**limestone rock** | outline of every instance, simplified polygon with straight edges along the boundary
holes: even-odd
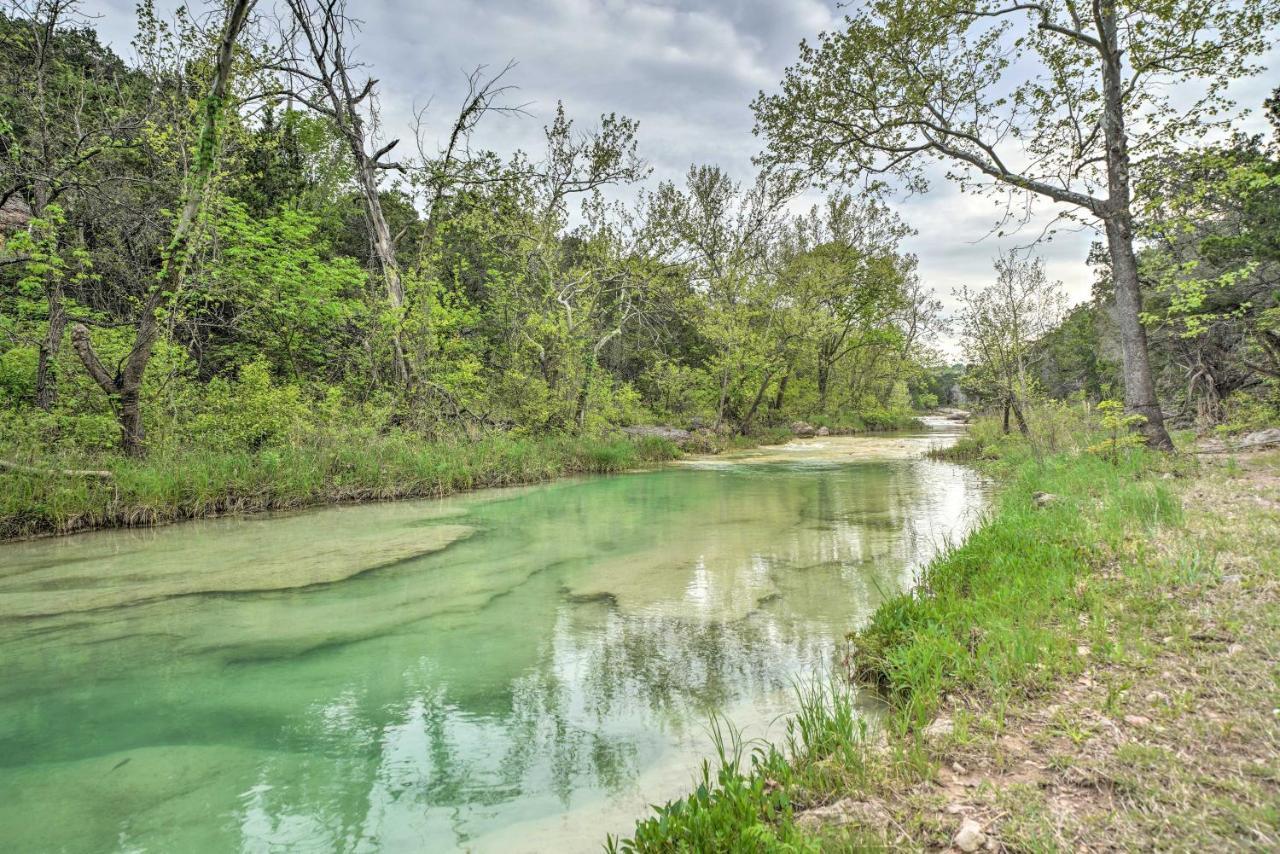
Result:
[[[855,823],[870,827],[877,827],[887,824],[889,816],[883,808],[877,804],[852,798],[846,798],[831,804],[804,811],[796,817],[797,826],[808,831],[812,831],[824,826],[843,826]]]
[[[830,435],[830,430],[824,426],[817,429],[816,435],[820,437],[825,437]]]
[[[928,738],[933,739],[940,739],[948,737],[954,732],[954,724],[952,720],[946,717],[937,719],[924,728],[923,734]]]
[[[980,849],[985,843],[987,838],[980,824],[974,819],[966,818],[962,823],[953,840],[953,844],[960,850],[964,852],[974,852]]]
[[[1038,492],[1033,495],[1033,502],[1037,508],[1043,508],[1059,499],[1055,494],[1043,492]]]
[[[1280,428],[1273,427],[1256,431],[1240,437],[1225,439],[1213,437],[1200,440],[1197,444],[1197,450],[1203,453],[1223,453],[1239,451],[1249,451],[1260,450],[1275,446],[1280,446]]]
[[[806,422],[800,421],[795,421],[790,426],[792,431],[796,436],[803,437],[811,437],[815,435],[816,431],[814,427]]]

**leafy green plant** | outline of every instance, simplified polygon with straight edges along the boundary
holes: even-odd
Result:
[[[1123,402],[1114,400],[1103,400],[1098,405],[1101,426],[1108,434],[1102,441],[1089,446],[1089,452],[1110,460],[1113,465],[1118,463],[1121,452],[1144,446],[1146,439],[1140,434],[1133,432],[1134,428],[1146,422],[1146,418],[1139,414],[1125,414]]]

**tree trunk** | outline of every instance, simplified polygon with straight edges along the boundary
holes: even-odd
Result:
[[[584,429],[591,381],[596,360],[593,354],[584,361],[584,373],[577,397],[575,408],[575,421],[579,431]]]
[[[1015,397],[1010,397],[1007,403],[1005,427],[1005,432],[1008,432],[1007,412],[1011,409],[1020,432],[1026,438],[1030,438],[1030,431],[1021,407]]]
[[[56,365],[67,322],[62,289],[60,282],[56,281],[52,274],[46,277],[46,296],[48,311],[48,323],[45,339],[40,343],[35,382],[35,403],[41,410],[50,411],[57,402],[58,392]]]
[[[761,383],[748,411],[739,423],[739,432],[744,435],[748,434],[757,411],[767,391],[773,375],[773,371],[768,371],[765,375]]]
[[[1002,432],[1006,435],[1010,433],[1010,413],[1011,405],[1009,399],[1006,397],[1003,407]]]
[[[367,222],[370,228],[373,246],[385,284],[386,296],[392,308],[395,319],[391,333],[393,368],[396,378],[402,386],[408,384],[409,372],[401,338],[400,326],[403,320],[405,297],[402,278],[393,240],[380,200],[377,177],[377,164],[365,153],[362,125],[357,122],[351,129],[349,142],[357,162],[357,168]],[[355,114],[353,106],[350,111]]]
[[[830,373],[830,363],[824,353],[820,352],[818,356],[817,371],[818,411],[825,413],[827,409],[826,405],[828,392]]]
[[[1164,425],[1163,417],[1156,394],[1150,366],[1146,334],[1140,318],[1142,304],[1136,259],[1129,230],[1109,219],[1106,225],[1116,293],[1117,327],[1121,341],[1126,409],[1143,416],[1146,420],[1140,427],[1149,446],[1165,450],[1173,450],[1173,445]]]
[[[1154,386],[1145,331],[1140,318],[1142,304],[1136,257],[1134,252],[1129,153],[1123,102],[1122,58],[1118,43],[1115,0],[1102,0],[1099,5],[1102,43],[1103,93],[1104,97],[1103,126],[1106,141],[1109,196],[1103,213],[1116,293],[1117,327],[1121,341],[1126,408],[1146,419],[1141,429],[1149,446],[1172,451],[1173,444],[1166,430]]]
[[[780,412],[784,403],[786,389],[789,382],[790,372],[789,370],[783,376],[779,382],[774,400],[771,405],[771,410],[774,412]]]
[[[729,373],[727,365],[722,371],[722,373],[717,410],[717,416],[715,426],[718,430],[721,427],[724,421],[728,393],[729,379]]]
[[[141,411],[140,388],[136,387],[118,394],[117,413],[121,429],[121,447],[126,456],[138,458],[145,455],[145,435]]]

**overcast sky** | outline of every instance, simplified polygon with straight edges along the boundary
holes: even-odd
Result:
[[[745,180],[752,176],[751,156],[758,151],[749,104],[759,90],[771,91],[797,55],[797,42],[839,25],[835,0],[406,0],[350,0],[351,12],[365,21],[357,51],[380,81],[381,102],[388,136],[406,135],[414,108],[431,103],[430,117],[444,127],[464,95],[465,73],[481,63],[499,68],[511,59],[520,63],[508,78],[521,89],[513,98],[528,102],[532,117],[488,119],[476,141],[506,153],[518,147],[539,150],[541,129],[562,99],[569,116],[590,124],[602,113],[617,112],[640,121],[640,152],[654,167],[654,180],[680,178],[692,163],[716,163]],[[960,284],[981,284],[990,278],[991,260],[1006,247],[1027,245],[1038,235],[1052,208],[1012,237],[999,239],[989,234],[999,214],[992,199],[962,195],[938,179],[928,195],[897,202],[898,211],[918,232],[907,248],[919,256],[921,276],[945,301]],[[1091,275],[1084,262],[1094,233],[1082,232],[1039,245],[1037,251],[1047,259],[1051,275],[1063,281],[1073,302],[1087,297]],[[103,38],[127,56],[136,21],[133,0],[86,0],[84,10],[97,16]],[[1275,75],[1264,75],[1236,86],[1232,93],[1242,105],[1258,107]],[[1280,54],[1273,50],[1266,62],[1272,68],[1280,67]],[[1252,129],[1263,127],[1255,109]],[[178,4],[157,0],[158,9]]]

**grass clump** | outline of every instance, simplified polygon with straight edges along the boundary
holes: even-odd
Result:
[[[819,843],[794,821],[797,810],[825,801],[833,792],[850,785],[849,775],[862,766],[869,741],[867,722],[856,710],[854,691],[841,681],[816,679],[796,686],[798,713],[787,721],[783,747],[764,741],[745,741],[729,721],[713,718],[710,727],[717,758],[703,761],[699,781],[691,795],[658,808],[654,815],[638,823],[632,838],[607,838],[607,852],[690,851],[744,851],[819,852]]]

